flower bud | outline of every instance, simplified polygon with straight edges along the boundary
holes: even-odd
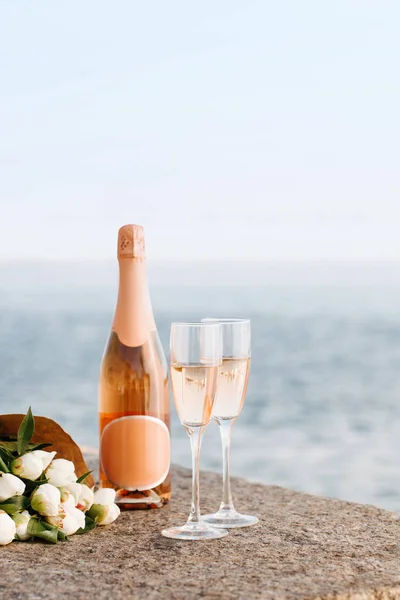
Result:
[[[75,498],[71,491],[67,490],[67,488],[60,488],[61,500],[61,504],[63,509],[67,509],[67,507],[70,507],[75,508]]]
[[[118,506],[114,503],[109,505],[93,504],[92,508],[87,513],[90,518],[96,521],[98,525],[106,525],[110,524],[117,519],[120,514],[120,510]]]
[[[35,511],[44,516],[56,516],[58,515],[61,499],[59,490],[54,486],[50,484],[42,484],[35,489],[31,496],[31,506]]]
[[[24,482],[14,475],[10,473],[0,473],[0,503],[14,496],[19,496],[23,494],[25,490],[25,486]]]
[[[71,513],[66,513],[61,523],[60,530],[66,535],[72,535],[76,533],[76,532],[81,526],[75,516],[70,514]]]
[[[16,526],[14,522],[10,516],[6,513],[0,509],[0,545],[6,545],[13,541],[16,533]]]
[[[76,482],[75,466],[74,466],[73,462],[65,459],[54,459],[46,470],[46,476],[48,479],[49,483],[57,487],[61,487],[66,486],[70,483]]]
[[[81,528],[85,528],[85,514],[80,510],[74,507],[67,507],[66,512],[66,518],[70,517],[68,518],[70,523],[73,518],[76,522],[77,526],[74,532]],[[67,533],[67,525],[69,528],[69,522],[68,524],[64,518],[61,530],[67,535],[72,535],[73,532]]]
[[[116,491],[114,489],[110,488],[104,488],[97,490],[94,494],[94,503],[96,504],[105,505],[105,506],[113,504],[115,500],[116,495]]]
[[[35,450],[30,453],[41,460],[43,465],[43,471],[47,469],[47,468],[50,464],[56,454],[55,450],[54,452],[49,452],[41,450]]]
[[[73,535],[79,529],[85,527],[85,516],[83,512],[75,507],[73,504],[71,505],[68,498],[61,506],[58,516],[48,517],[45,520],[52,525],[59,528],[65,535]]]
[[[84,512],[89,509],[92,505],[94,501],[94,493],[87,485],[78,483],[70,483],[66,489],[74,496],[76,508]]]
[[[16,532],[15,537],[17,540],[24,541],[30,539],[31,535],[27,533],[28,524],[31,516],[30,516],[29,512],[25,510],[25,511],[16,514],[12,516],[12,520],[13,520],[16,526]]]
[[[11,472],[19,477],[31,480],[35,480],[39,478],[43,471],[43,461],[39,457],[35,456],[33,452],[29,452],[15,459],[11,464]]]
[[[53,526],[59,528],[61,528],[63,520],[65,517],[65,511],[64,509],[60,507],[58,514],[54,516],[46,516],[45,518],[46,522],[47,522]]]
[[[111,523],[116,520],[120,513],[120,509],[114,502],[116,495],[115,489],[110,488],[104,488],[97,490],[94,494],[94,503],[88,512],[88,516],[96,521],[98,525],[106,525]]]

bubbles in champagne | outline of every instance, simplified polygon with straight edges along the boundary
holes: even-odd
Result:
[[[192,366],[173,365],[171,368],[171,380],[174,399],[178,414],[180,419],[183,424],[189,427],[194,427],[207,425],[210,420],[216,389],[218,366],[212,366],[196,365]]]
[[[218,382],[216,398],[213,409],[213,416],[218,419],[231,419],[237,417],[241,412],[246,393],[250,366],[250,358],[225,358],[219,368]]]

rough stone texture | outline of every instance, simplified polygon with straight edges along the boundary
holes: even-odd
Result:
[[[115,524],[81,536],[73,536],[70,542],[53,546],[37,543],[15,543],[0,549],[0,596],[1,600],[72,598],[79,600],[95,598],[99,600],[140,599],[157,600],[206,598],[210,600],[241,598],[339,600],[400,599],[400,550],[398,545],[400,526],[396,515],[377,508],[302,494],[278,487],[250,484],[243,480],[232,480],[238,509],[259,515],[261,521],[257,526],[234,531],[221,540],[197,542],[179,542],[163,538],[159,532],[166,526],[183,523],[186,519],[190,497],[190,471],[175,466],[173,473],[174,499],[168,507],[160,510],[125,512]],[[216,509],[220,495],[221,477],[213,473],[202,473],[202,510],[208,512]]]

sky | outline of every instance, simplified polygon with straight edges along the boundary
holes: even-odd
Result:
[[[400,65],[400,3],[396,0],[279,0],[226,0],[133,2],[129,0],[38,0],[31,2],[0,0],[0,260],[17,259],[85,260],[114,258],[118,226],[131,222],[145,225],[149,259],[164,260],[400,260]]]

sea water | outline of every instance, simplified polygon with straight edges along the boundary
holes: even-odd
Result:
[[[213,316],[250,317],[252,321],[252,364],[247,397],[241,414],[233,428],[232,449],[232,474],[267,484],[280,485],[317,494],[376,505],[400,511],[400,289],[351,285],[340,288],[333,286],[226,285],[194,287],[189,281],[171,285],[152,286],[151,292],[159,333],[167,355],[170,322],[174,320],[194,320]],[[115,284],[96,289],[80,284],[55,289],[39,280],[15,286],[4,276],[0,283],[0,412],[25,412],[29,405],[35,414],[53,417],[83,446],[98,447],[97,386],[100,360],[111,324],[116,292]],[[221,470],[221,453],[217,426],[211,422],[204,438],[201,461],[203,469]],[[190,467],[189,441],[172,408],[172,460]]]

